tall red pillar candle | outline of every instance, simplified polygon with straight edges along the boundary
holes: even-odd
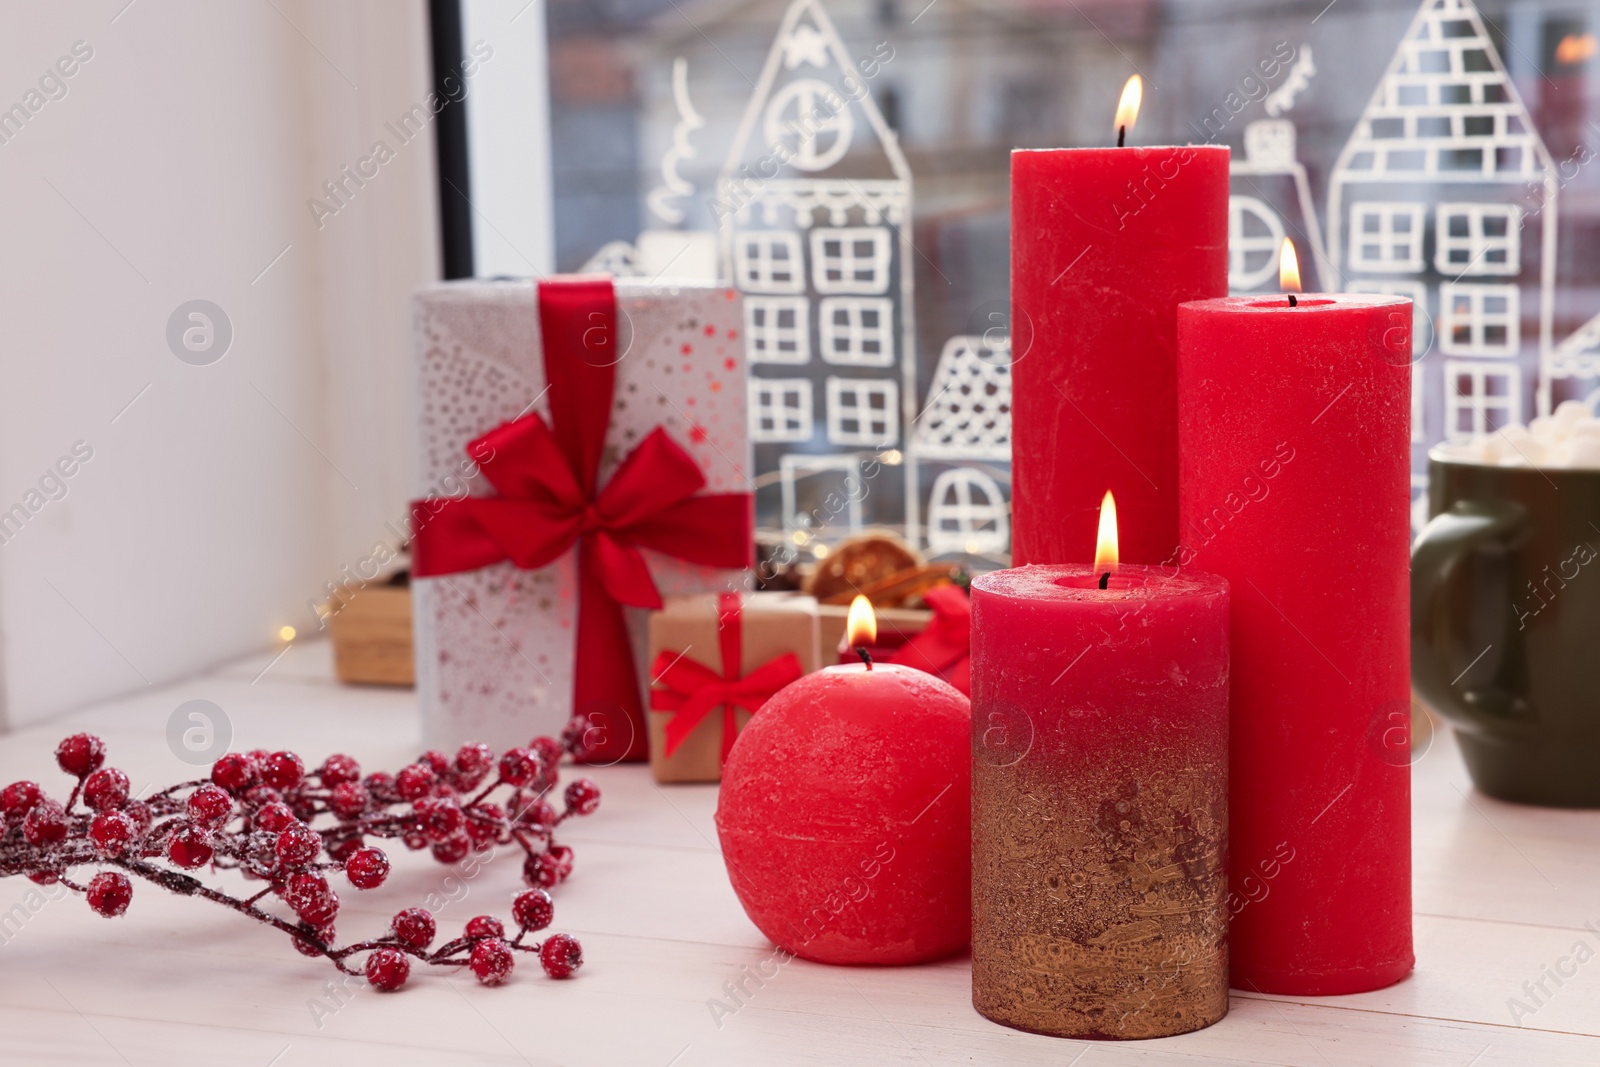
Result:
[[[1292,995],[1346,994],[1379,988],[1399,980],[1413,968],[1410,859],[1408,591],[1411,315],[1409,300],[1387,296],[1313,294],[1303,297],[1234,297],[1187,304],[1178,309],[1181,540],[1171,564],[1226,576],[1233,590],[1231,729],[1231,842],[1232,982],[1237,988]]]
[[[973,579],[972,743],[973,761],[973,1004],[983,1016],[1019,1029],[1071,1037],[1144,1038],[1188,1032],[1218,1021],[1227,1011],[1227,928],[1224,904],[1228,811],[1227,783],[1228,587],[1222,579],[1187,570],[1174,577],[1155,567],[1121,566],[1101,590],[1097,566],[1026,566]]]
[[[1178,486],[1175,310],[1180,302],[1227,294],[1228,148],[1192,146],[1014,150],[1011,185],[1013,417],[1013,557],[1018,564],[1082,562],[1081,547],[1092,541],[1100,496],[1110,487],[1125,521],[1122,560],[1157,565],[1178,543]]]

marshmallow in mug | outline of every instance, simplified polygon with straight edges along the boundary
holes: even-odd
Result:
[[[1600,420],[1583,401],[1569,400],[1560,404],[1552,415],[1537,417],[1527,426],[1513,424],[1493,432],[1476,436],[1469,441],[1440,446],[1436,455],[1446,460],[1512,467],[1569,468],[1600,468]]]

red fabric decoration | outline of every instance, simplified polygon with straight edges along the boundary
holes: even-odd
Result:
[[[737,733],[736,707],[742,707],[753,714],[778,690],[800,678],[804,672],[797,656],[793,652],[774,658],[741,678],[742,648],[742,612],[739,594],[725,593],[718,598],[718,624],[722,674],[684,655],[663,650],[654,662],[651,671],[663,688],[651,690],[651,709],[675,713],[665,726],[666,753],[669,757],[716,706],[723,706],[721,761],[725,764]]]
[[[753,541],[750,494],[700,494],[706,479],[692,457],[658,426],[623,460],[605,486],[598,486],[598,469],[610,415],[615,379],[615,296],[610,278],[564,278],[539,283],[543,362],[550,395],[551,424],[533,413],[504,424],[470,443],[466,449],[499,496],[432,499],[413,501],[413,575],[427,577],[478,569],[507,559],[523,570],[545,567],[575,547],[578,553],[579,591],[573,702],[578,716],[618,711],[629,719],[631,730],[607,729],[583,757],[596,762],[645,759],[648,745],[637,676],[622,605],[659,609],[662,601],[641,548],[647,548],[706,567],[739,568],[750,566]]]
[[[943,585],[926,590],[922,597],[935,613],[928,625],[888,657],[887,661],[913,667],[941,677],[961,692],[970,696],[970,648],[971,603],[968,595],[956,585]]]

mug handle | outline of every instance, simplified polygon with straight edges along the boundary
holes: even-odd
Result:
[[[1509,611],[1499,632],[1474,634],[1467,631],[1468,613],[1452,612],[1449,594],[1458,588],[1466,570],[1460,565],[1475,553],[1508,555],[1527,538],[1528,514],[1520,504],[1503,501],[1459,501],[1449,510],[1438,514],[1426,524],[1413,546],[1411,557],[1411,655],[1413,688],[1426,703],[1465,726],[1504,726],[1507,722],[1532,720],[1531,709],[1524,698],[1492,682],[1463,691],[1454,685],[1474,661],[1442,662],[1447,649],[1476,647],[1479,640],[1499,649],[1497,660],[1512,651]]]

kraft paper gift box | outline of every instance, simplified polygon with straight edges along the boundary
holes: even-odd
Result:
[[[657,782],[719,782],[722,763],[738,732],[777,689],[822,666],[815,599],[776,593],[726,594],[675,598],[649,619],[652,688],[649,717],[651,771]]]
[[[417,490],[413,508],[416,680],[429,743],[444,748],[479,740],[501,750],[539,736],[560,736],[576,714],[586,717],[590,760],[644,759],[647,610],[663,597],[740,587],[752,552],[742,306],[736,292],[723,287],[634,285],[588,275],[539,283],[474,281],[435,284],[415,296]]]

